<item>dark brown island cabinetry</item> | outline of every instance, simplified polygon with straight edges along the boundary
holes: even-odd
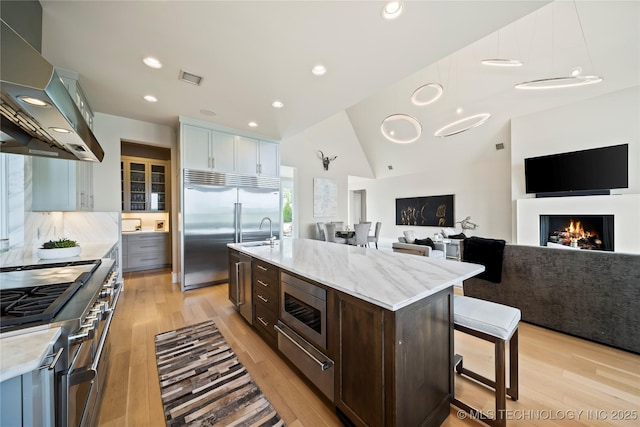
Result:
[[[326,290],[326,348],[312,343],[308,336],[302,346],[313,347],[312,354],[324,355],[335,364],[327,373],[333,372],[333,394],[318,387],[318,394],[335,409],[339,416],[348,419],[350,424],[358,426],[439,426],[449,415],[453,383],[452,376],[453,339],[452,316],[452,287],[447,288],[393,311],[308,279],[308,283]],[[294,272],[253,257],[251,263],[253,308],[253,325],[260,336],[286,360],[287,356],[278,349],[278,333],[274,327],[283,323],[279,301],[285,288],[282,283],[283,277],[300,281],[306,277],[298,271]],[[234,301],[232,289],[235,265],[239,253],[230,248],[230,299]],[[304,368],[297,371],[304,377]],[[310,384],[315,384],[312,378],[307,378]],[[289,360],[292,365],[298,367],[296,363]]]
[[[254,317],[253,324],[260,335],[273,349],[277,348],[277,336],[274,327],[278,319],[279,283],[279,268],[255,258],[252,263]]]
[[[340,292],[334,292],[335,300],[333,311],[329,318],[329,335],[336,353],[335,406],[357,426],[439,426],[448,415],[453,384],[451,373],[453,346],[453,332],[451,318],[452,290],[448,288],[397,311],[390,311]]]

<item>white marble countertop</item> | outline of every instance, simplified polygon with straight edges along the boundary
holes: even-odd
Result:
[[[57,340],[61,333],[61,328],[47,328],[34,331],[25,330],[21,330],[19,334],[15,334],[9,333],[0,335],[0,382],[32,371],[40,367],[47,355],[48,348]]]
[[[80,242],[81,251],[80,255],[74,257],[57,259],[49,259],[43,260],[38,258],[37,253],[38,247],[26,247],[14,249],[0,254],[0,267],[9,267],[31,265],[40,265],[70,261],[80,261],[104,258],[109,251],[118,243],[117,240],[108,241],[87,243]]]
[[[397,253],[342,244],[306,239],[283,239],[275,247],[265,246],[244,246],[240,244],[228,244],[229,247],[311,279],[329,287],[369,302],[386,309],[394,311],[438,292],[484,271],[484,266],[476,264]]]

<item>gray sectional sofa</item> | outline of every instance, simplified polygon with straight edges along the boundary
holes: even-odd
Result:
[[[597,251],[560,249],[506,244],[504,251],[500,284],[476,278],[465,280],[463,286],[465,295],[516,307],[522,311],[522,321],[640,354],[640,255]]]

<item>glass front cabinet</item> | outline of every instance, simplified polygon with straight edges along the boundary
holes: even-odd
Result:
[[[121,160],[122,194],[122,212],[163,212],[168,210],[169,174],[169,162],[157,160],[122,156]]]

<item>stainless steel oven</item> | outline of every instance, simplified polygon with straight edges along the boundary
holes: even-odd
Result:
[[[327,303],[326,298],[326,290],[320,287],[285,273],[281,273],[281,281],[280,288],[281,292],[280,307],[280,318],[290,327],[321,348],[326,350],[327,347],[326,318]]]
[[[328,398],[333,402],[334,392],[334,362],[322,352],[327,350],[327,294],[325,289],[282,272],[280,283],[280,320],[275,326],[278,336],[278,349],[284,355]]]
[[[110,347],[108,337],[108,332],[120,292],[116,271],[111,271],[107,277],[100,291],[97,299],[90,308],[79,330],[68,336],[68,345],[73,356],[68,370],[62,377],[62,390],[66,408],[67,419],[65,425],[71,427],[90,426],[94,424],[98,406],[108,370]]]

